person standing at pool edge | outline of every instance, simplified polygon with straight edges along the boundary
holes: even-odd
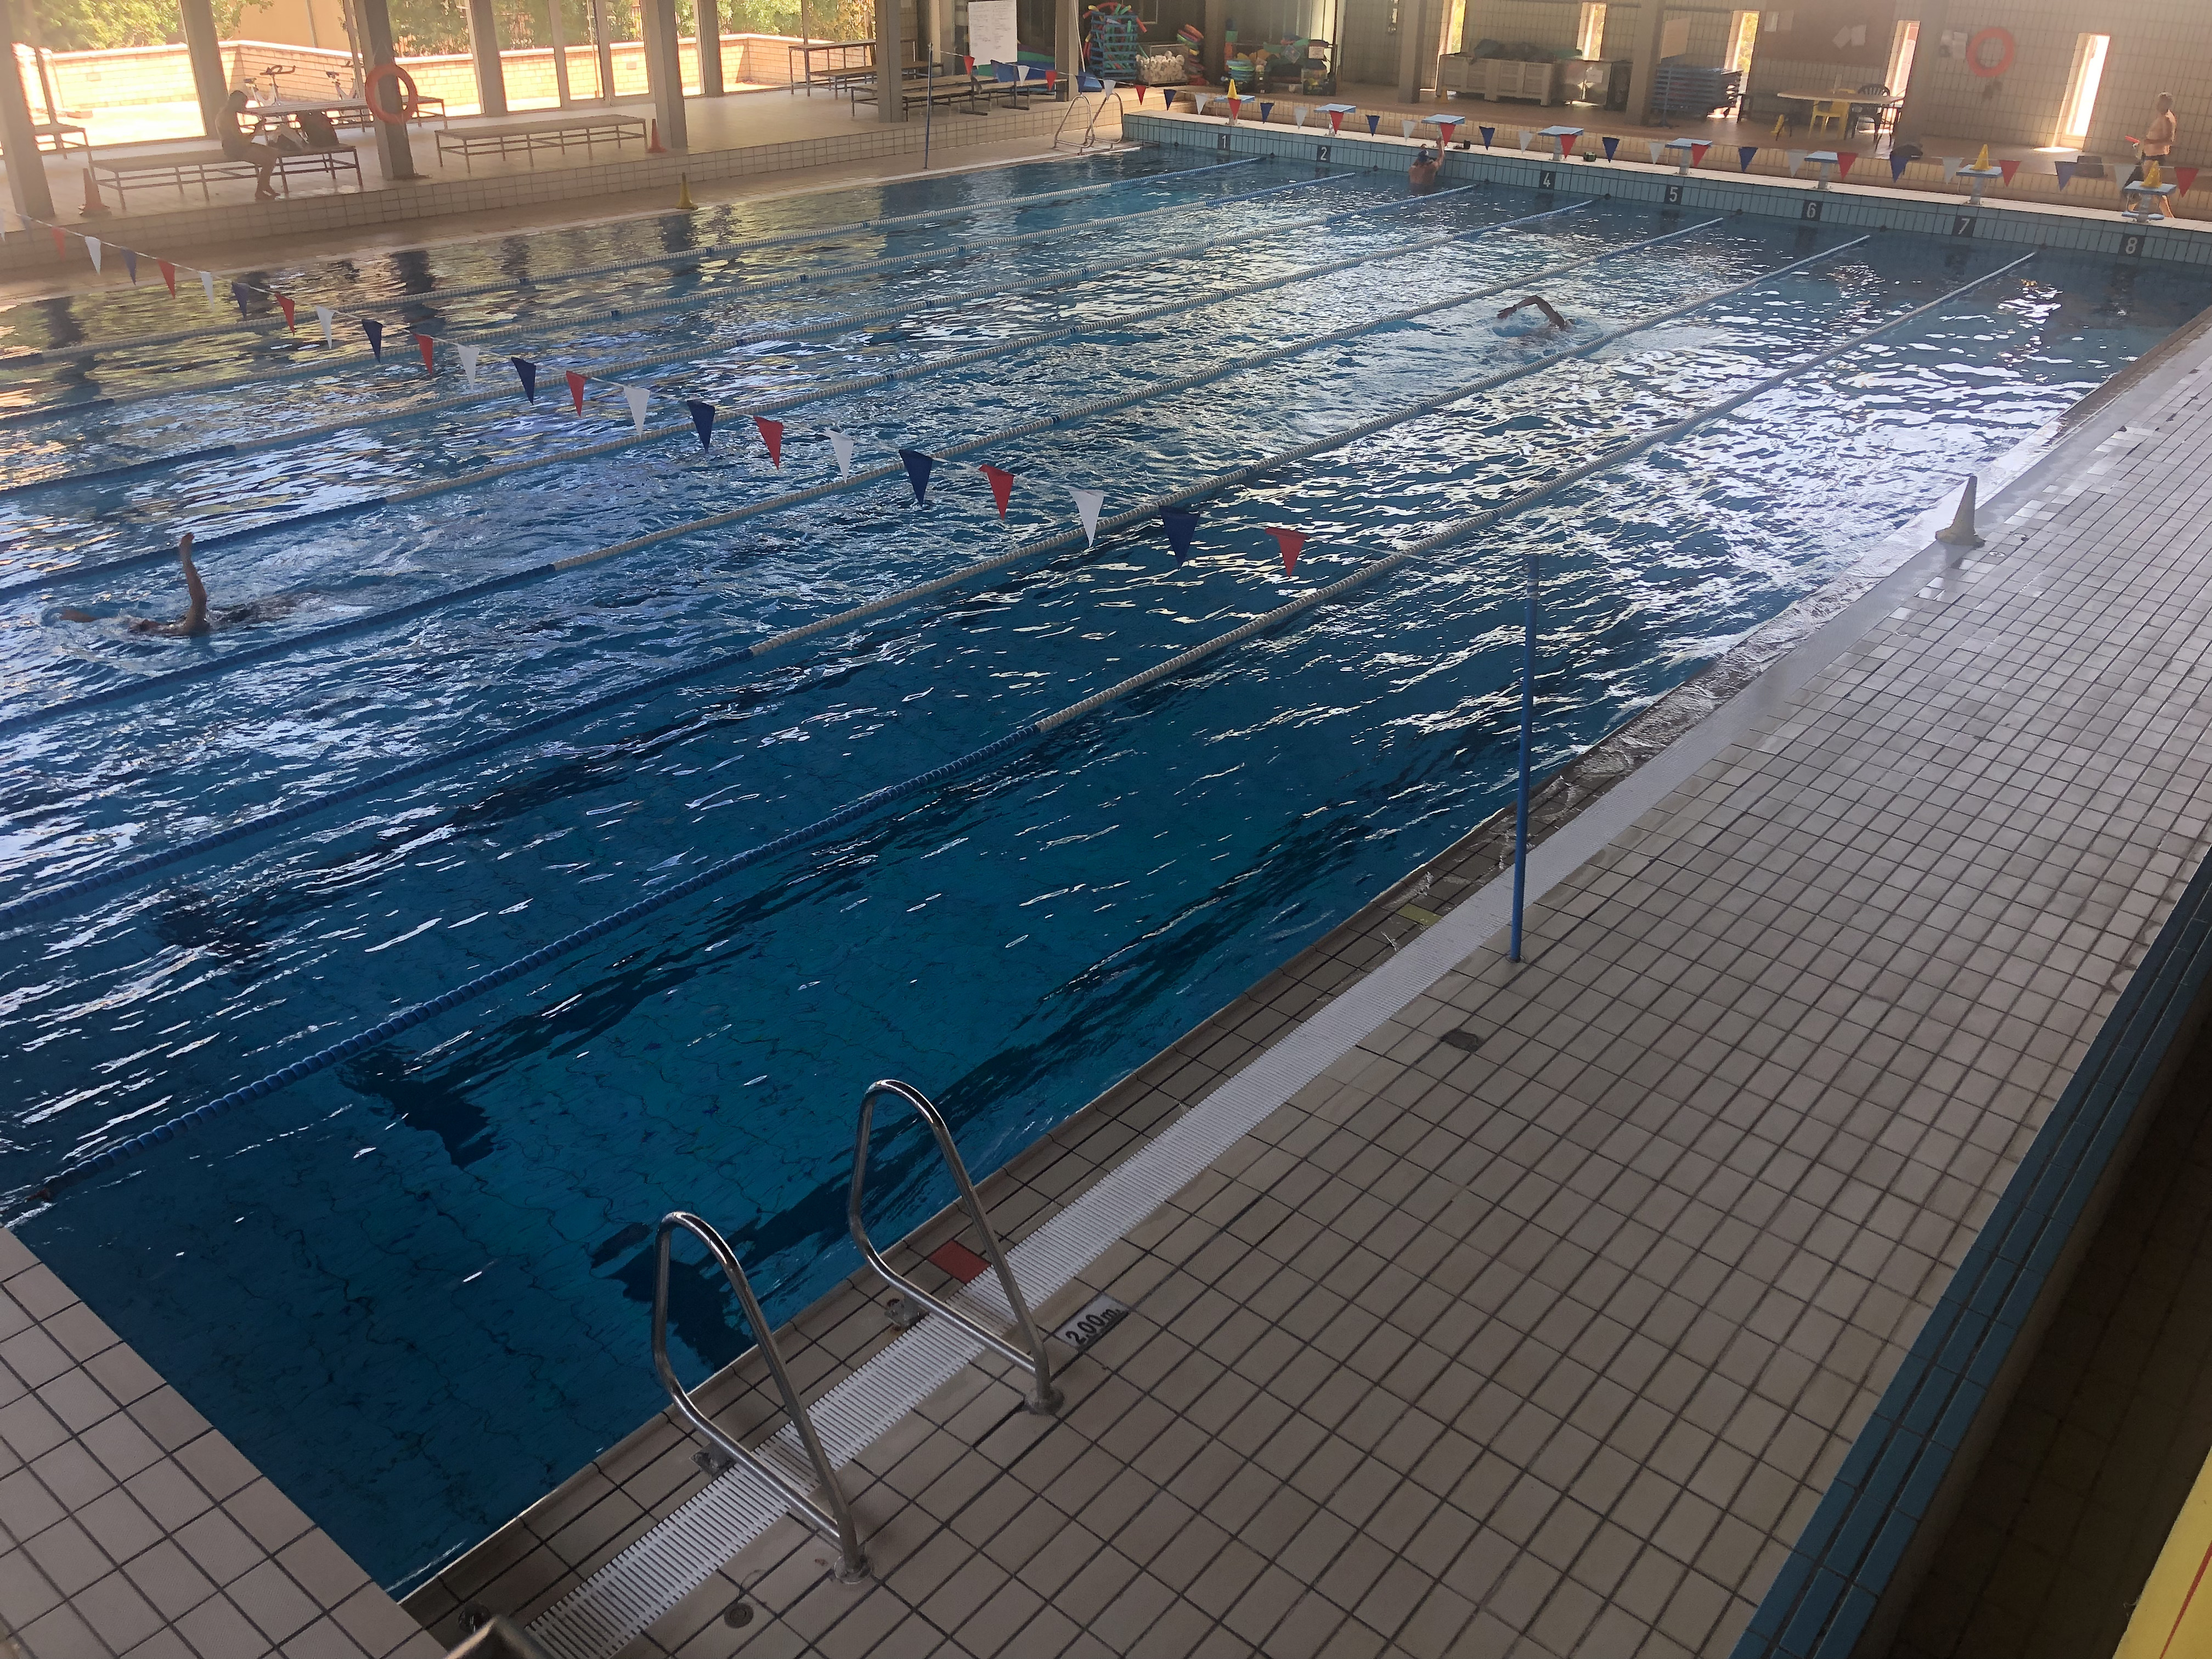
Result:
[[[2161,92],[2155,98],[2155,114],[2139,141],[2139,159],[2125,184],[2131,185],[2143,179],[2151,163],[2158,164],[2163,179],[2171,172],[2173,147],[2178,137],[2178,121],[2173,112],[2173,94]]]

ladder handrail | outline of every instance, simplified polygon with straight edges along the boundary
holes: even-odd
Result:
[[[747,1464],[777,1487],[794,1515],[837,1542],[842,1554],[836,1577],[848,1583],[865,1577],[867,1566],[849,1506],[806,1410],[788,1373],[771,1327],[733,1250],[713,1225],[690,1212],[674,1211],[663,1217],[658,1230],[651,1347],[654,1365],[677,1412],[692,1428],[732,1459]],[[830,1507],[826,1514],[792,1478],[723,1431],[698,1407],[676,1376],[667,1352],[668,1291],[672,1233],[679,1228],[690,1232],[707,1247],[726,1274],[781,1395],[786,1410]]]
[[[1054,135],[1053,148],[1058,151],[1066,125],[1086,98],[1094,98],[1081,138],[1076,148],[1078,153],[1086,150],[1096,143],[1095,133],[1096,124],[1107,101],[1110,99],[1125,117],[1127,109],[1117,87],[1109,86],[1096,94],[1079,94],[1072,99]]]
[[[952,1322],[992,1350],[1033,1373],[1036,1386],[1025,1405],[1034,1413],[1056,1413],[1062,1399],[1053,1383],[1049,1355],[942,1114],[921,1092],[896,1079],[882,1079],[869,1086],[860,1109],[848,1211],[851,1235],[870,1266],[895,1289]],[[875,1100],[888,1093],[914,1108],[927,1121],[955,1179],[961,1201],[980,1231],[987,1256],[1012,1310],[1027,1352],[1017,1348],[966,1314],[898,1273],[871,1242],[863,1222],[863,1203]]]

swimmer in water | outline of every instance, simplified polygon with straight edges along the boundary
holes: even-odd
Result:
[[[188,532],[179,538],[179,556],[188,593],[187,614],[178,621],[166,623],[149,618],[127,617],[121,619],[125,630],[134,634],[193,638],[222,629],[273,620],[289,614],[303,602],[300,596],[284,595],[256,599],[210,612],[206,590],[191,557],[194,536]],[[94,623],[103,619],[81,610],[67,609],[58,613],[60,620],[75,623]]]
[[[1411,192],[1416,194],[1431,194],[1436,187],[1440,167],[1440,156],[1424,147],[1409,167],[1408,185]]]
[[[1572,325],[1545,299],[1539,295],[1531,295],[1499,311],[1496,317],[1501,321],[1510,318],[1522,310],[1533,307],[1540,311],[1552,327],[1561,330],[1570,329]]]

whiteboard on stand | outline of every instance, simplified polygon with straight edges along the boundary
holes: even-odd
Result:
[[[1012,64],[1019,61],[1016,15],[1017,0],[968,0],[969,52],[980,66],[998,61]]]

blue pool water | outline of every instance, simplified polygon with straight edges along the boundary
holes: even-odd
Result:
[[[647,1354],[644,1228],[677,1205],[724,1227],[787,1315],[854,1265],[842,1232],[851,1124],[860,1089],[888,1073],[947,1106],[978,1170],[993,1167],[1455,837],[1504,798],[1518,659],[1517,559],[1546,553],[1541,758],[1556,762],[1832,574],[1966,472],[2011,446],[2204,305],[2205,280],[2178,270],[2049,254],[1699,434],[1023,750],[1008,766],[912,799],[42,1206],[41,1176],[655,890],[681,874],[975,746],[2010,257],[1900,235],[1228,494],[1179,566],[1156,527],[957,591],[311,820],[14,930],[0,947],[8,1219],[141,1351],[385,1583],[411,1583],[628,1431],[657,1407]],[[1692,222],[1599,201],[1589,211],[1232,301],[1204,303],[1230,285],[1456,226],[1468,230],[1555,204],[1498,187],[1331,229],[1285,232],[1286,221],[1395,198],[1395,179],[1359,174],[1285,197],[1106,228],[1105,216],[1272,184],[1266,168],[781,250],[744,272],[833,274],[842,264],[908,250],[986,248],[994,228],[1065,234],[983,258],[958,272],[730,301],[731,274],[635,276],[438,306],[447,286],[1166,169],[1157,156],[1092,160],[266,273],[300,292],[367,296],[388,316],[513,324],[551,365],[696,346],[704,356],[648,377],[726,410],[709,454],[679,443],[210,551],[216,605],[273,596],[291,608],[209,642],[127,635],[113,618],[181,608],[173,569],[57,585],[0,612],[9,713],[580,550],[834,475],[820,433],[854,433],[863,461],[1173,377]],[[0,898],[104,866],[956,567],[1006,545],[979,473],[948,465],[925,509],[889,484],[667,544],[121,708],[64,717],[8,739],[0,774]],[[1511,293],[987,453],[1018,475],[1013,526],[1024,535],[1073,522],[1070,487],[1108,492],[1107,511],[1524,362],[1550,348],[1489,320]],[[0,581],[615,434],[612,400],[455,410],[268,454],[0,501]],[[432,394],[417,363],[0,429],[9,480],[233,439]],[[1844,239],[1743,217],[1541,285],[1585,331],[1729,285]],[[1176,317],[793,412],[785,472],[738,416],[749,398],[1182,297]],[[905,325],[716,350],[718,338],[1214,236],[1206,257],[1155,263],[1064,292],[917,311]],[[188,341],[0,380],[0,409],[50,394],[53,380],[119,394],[281,366],[293,344]],[[93,297],[0,314],[0,350],[164,328],[199,307],[164,296]],[[904,1136],[883,1164],[879,1237],[938,1207],[938,1170]],[[704,1278],[684,1281],[677,1331],[694,1376],[742,1344]],[[1289,525],[1311,538],[1293,577],[1263,532]],[[695,294],[697,303],[627,321],[604,313]]]

